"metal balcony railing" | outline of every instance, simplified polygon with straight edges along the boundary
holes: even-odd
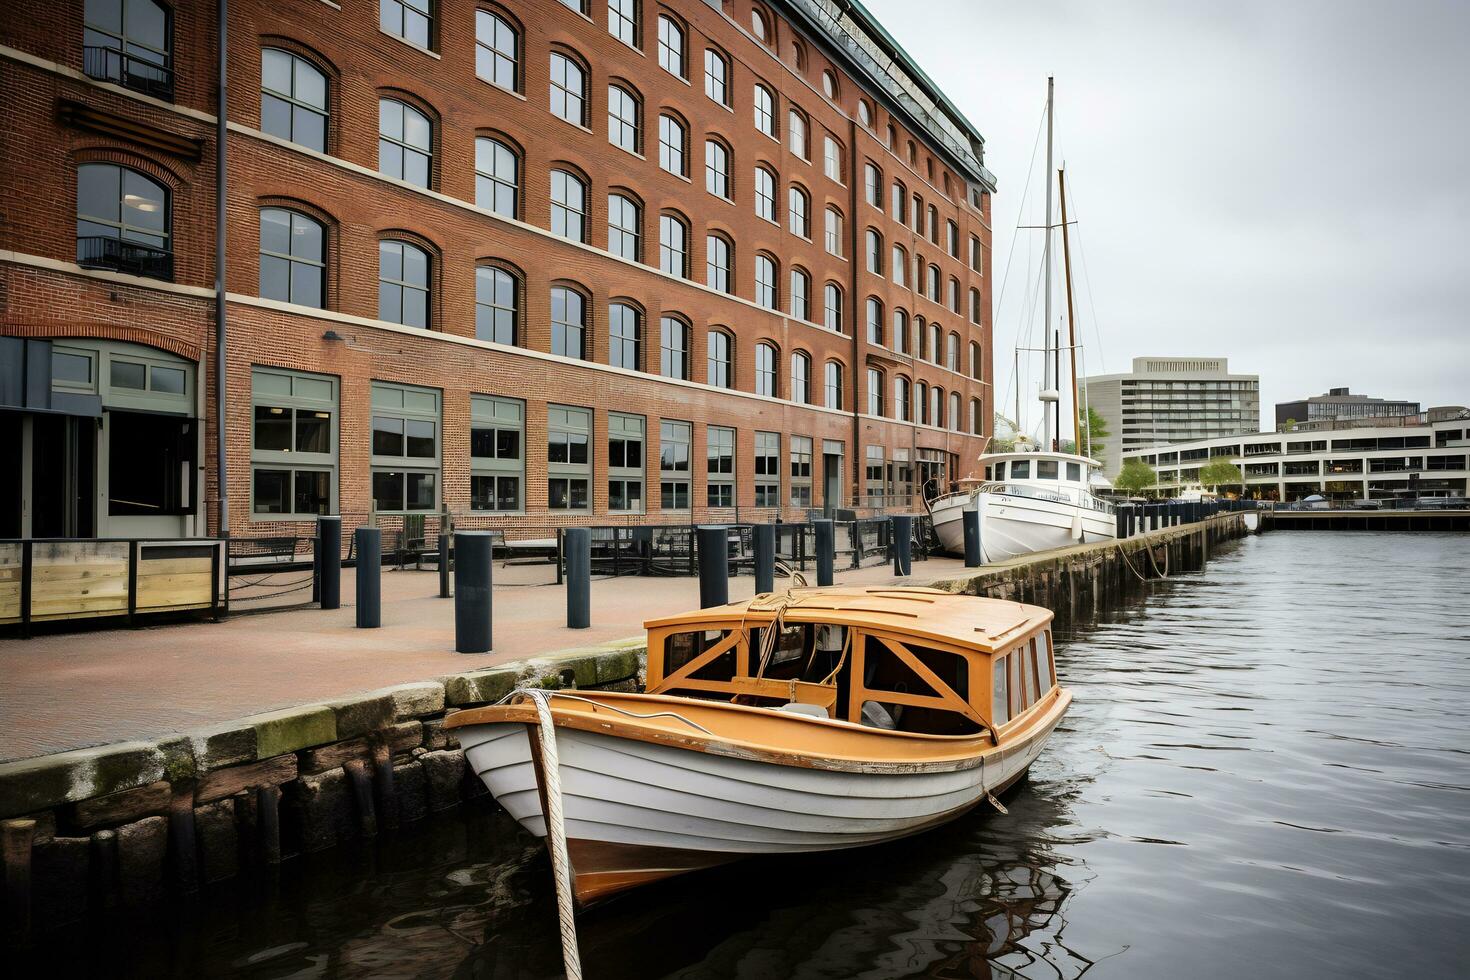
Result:
[[[172,70],[147,59],[137,57],[115,48],[99,46],[85,46],[84,51],[84,74],[93,78],[113,82],[133,90],[164,100],[172,101],[174,94],[174,75]]]
[[[77,262],[84,268],[106,270],[169,281],[174,279],[174,255],[170,251],[121,239],[103,236],[86,236],[77,238]]]

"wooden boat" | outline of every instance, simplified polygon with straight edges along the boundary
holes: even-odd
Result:
[[[583,905],[643,883],[757,854],[792,854],[863,846],[921,832],[966,813],[1018,780],[1030,766],[1071,702],[1071,694],[1055,682],[1050,611],[1034,606],[917,588],[844,588],[798,589],[648,622],[647,693],[575,692],[519,693],[499,705],[457,712],[449,718],[470,763],[502,806],[533,835],[547,837],[548,790],[558,793],[576,898]],[[557,771],[549,782],[541,746],[540,717],[553,718]]]

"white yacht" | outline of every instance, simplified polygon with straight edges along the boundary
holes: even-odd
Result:
[[[1063,453],[1037,451],[989,454],[978,457],[984,473],[982,480],[961,481],[960,490],[937,498],[928,504],[935,531],[945,551],[964,553],[963,512],[979,511],[981,555],[983,563],[999,562],[1025,554],[1116,537],[1116,521],[1113,505],[1094,493],[1094,476],[1100,465],[1088,457]]]

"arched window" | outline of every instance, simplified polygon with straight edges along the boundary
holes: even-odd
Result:
[[[475,145],[476,205],[513,219],[518,218],[519,180],[519,156],[510,146],[495,137],[476,137]]]
[[[431,49],[433,40],[432,0],[380,0],[380,25],[383,30],[422,48]]]
[[[826,361],[824,375],[824,402],[826,407],[830,409],[839,410],[843,409],[843,365],[836,361]]]
[[[908,260],[906,250],[901,246],[896,244],[892,246],[890,266],[894,284],[900,287],[905,287],[905,283]]]
[[[948,280],[947,292],[948,290],[948,304],[951,311],[957,314],[962,314],[960,294],[960,285],[958,280],[951,276]]]
[[[959,372],[960,368],[960,336],[952,331],[947,337],[946,356],[946,366],[950,371]]]
[[[969,291],[970,306],[969,317],[972,323],[981,324],[982,315],[980,290],[972,287]]]
[[[926,424],[927,418],[927,406],[928,386],[923,381],[917,381],[914,388],[913,421],[921,425]]]
[[[936,303],[941,302],[940,287],[940,272],[936,265],[930,264],[927,270],[926,293],[929,299]]]
[[[930,322],[929,327],[929,358],[931,362],[937,365],[941,363],[942,353],[942,327],[937,323]]]
[[[410,243],[396,240],[384,240],[379,242],[379,320],[425,329],[430,327],[430,301],[431,257],[424,249]]]
[[[732,280],[732,247],[729,240],[722,235],[713,233],[706,236],[706,265],[707,269],[706,286],[723,293],[730,293]]]
[[[477,266],[476,271],[476,339],[515,346],[518,342],[519,302],[519,284],[516,277],[506,270],[495,266]]]
[[[844,172],[841,146],[835,138],[829,135],[824,137],[824,171],[827,177],[840,183],[844,181]]]
[[[262,50],[261,130],[267,133],[325,154],[327,147],[327,79],[325,74],[308,60],[284,50],[267,47]]]
[[[685,159],[686,129],[680,121],[669,115],[663,113],[659,118],[659,164],[662,169],[679,176],[687,176]]]
[[[972,379],[981,380],[982,368],[981,349],[979,343],[971,340],[968,345],[968,364],[969,374]]]
[[[866,230],[865,237],[867,270],[871,273],[882,276],[883,272],[882,266],[883,258],[883,240],[879,232],[871,228]]]
[[[660,322],[661,333],[660,340],[660,375],[674,379],[689,380],[689,346],[690,336],[688,324],[680,317],[673,315],[664,315]]]
[[[890,124],[886,127],[885,144],[889,150],[894,150],[896,143],[896,130],[894,125]]]
[[[929,397],[928,424],[937,427],[943,427],[943,389],[936,384],[929,389]]]
[[[608,251],[614,255],[633,261],[641,261],[641,207],[634,199],[622,193],[613,192],[608,195]]]
[[[906,224],[907,192],[904,185],[898,181],[894,181],[891,187],[891,217],[901,224]]]
[[[754,87],[753,102],[754,119],[757,129],[768,136],[775,137],[776,133],[774,122],[775,114],[775,99],[770,89],[758,82]]]
[[[801,351],[795,351],[791,357],[791,379],[789,396],[791,401],[803,404],[810,403],[811,362],[809,355]]]
[[[788,224],[791,232],[809,240],[810,236],[810,198],[806,191],[798,185],[793,184],[789,189],[788,198]]]
[[[608,361],[611,366],[634,370],[642,370],[642,358],[641,337],[642,315],[637,307],[627,303],[615,302],[608,306]]]
[[[839,256],[843,255],[842,244],[842,214],[833,206],[827,206],[825,213],[825,248],[832,255]]]
[[[872,109],[866,100],[860,99],[858,105],[858,119],[861,126],[871,128],[873,121]]]
[[[551,289],[550,301],[551,311],[551,354],[586,360],[588,352],[586,343],[587,321],[587,304],[585,296],[578,290],[565,285],[553,285]]]
[[[974,435],[979,435],[983,434],[983,417],[982,404],[979,399],[973,398],[970,401],[970,432]]]
[[[512,92],[519,91],[520,37],[518,30],[506,19],[495,12],[479,9],[476,13],[475,31],[476,35],[476,73],[479,78]]]
[[[909,380],[902,376],[896,376],[894,380],[894,418],[901,421],[911,421],[911,386]]]
[[[683,278],[688,276],[688,225],[679,215],[666,212],[660,215],[660,268],[663,272]]]
[[[168,280],[173,278],[170,191],[162,184],[137,170],[112,164],[85,164],[77,168],[77,260],[79,265]]]
[[[811,280],[810,275],[803,269],[799,267],[793,267],[791,272],[790,303],[790,311],[792,316],[803,321],[810,321],[810,302]]]
[[[712,48],[707,48],[705,52],[705,89],[707,97],[723,106],[730,107],[729,81],[730,75],[729,63],[724,55]]]
[[[609,84],[608,89],[608,139],[611,144],[633,153],[641,152],[642,137],[639,100],[629,89],[617,84]]]
[[[806,117],[799,109],[792,107],[788,113],[789,144],[792,152],[797,156],[805,160],[810,159],[808,144],[808,127]]]
[[[823,91],[828,99],[835,100],[839,97],[839,91],[836,77],[832,71],[828,70],[824,70],[822,74],[822,85]]]
[[[173,97],[171,17],[167,8],[151,0],[87,0],[84,15],[84,71],[90,77],[105,80],[167,100]]]
[[[892,313],[892,344],[895,351],[902,354],[909,354],[908,323],[907,314],[903,309],[895,308]]]
[[[927,206],[928,234],[930,239],[935,245],[939,245],[939,228],[938,213],[936,207],[931,204]]]
[[[684,31],[676,22],[666,15],[660,15],[658,19],[658,60],[662,68],[680,78],[685,78],[685,46]]]
[[[884,311],[882,301],[876,297],[869,297],[866,302],[866,315],[867,337],[868,343],[877,346],[884,346]]]
[[[798,72],[804,73],[807,66],[807,59],[805,47],[799,39],[793,39],[791,47],[792,51],[791,59]]]
[[[837,284],[830,282],[824,286],[824,307],[823,324],[830,330],[841,333],[843,313],[842,292]]]
[[[754,179],[755,195],[755,211],[758,216],[772,222],[776,221],[775,201],[776,197],[776,177],[772,172],[764,167],[756,167]]]
[[[418,110],[396,99],[382,98],[379,102],[379,170],[386,176],[426,188],[431,186],[432,158],[432,125],[428,117]]]
[[[957,392],[951,392],[949,399],[949,428],[955,431],[962,431],[961,406],[961,395]]]
[[[869,368],[867,372],[867,414],[877,417],[883,417],[885,413],[884,406],[885,381],[883,372],[879,369]]]
[[[734,387],[733,364],[733,341],[730,334],[725,331],[716,329],[707,333],[707,383],[711,386],[728,389]]]
[[[914,356],[922,360],[930,359],[929,348],[929,336],[924,317],[916,314],[913,319],[914,325],[915,347]]]
[[[771,309],[778,309],[777,268],[776,260],[768,254],[762,253],[756,256],[755,265],[755,299],[758,305]]]
[[[917,160],[916,145],[912,140],[908,140],[906,144],[906,153],[911,166],[916,165]]]
[[[631,47],[639,48],[639,0],[608,0],[608,29],[612,35]]]
[[[267,207],[260,210],[260,297],[318,308],[324,308],[326,291],[326,232],[321,223],[299,212],[277,207]]]
[[[549,104],[552,115],[578,126],[585,126],[587,122],[586,115],[587,94],[586,87],[586,73],[579,63],[564,53],[553,51],[550,56]]]
[[[883,206],[882,197],[882,173],[875,164],[867,162],[864,168],[864,177],[865,199],[869,205],[881,210]]]
[[[757,6],[752,8],[751,21],[753,34],[757,40],[768,45],[774,42],[774,35],[770,25],[769,15],[761,8]]]
[[[562,169],[552,169],[551,174],[551,230],[554,234],[579,242],[586,242],[586,186],[580,177]]]
[[[728,200],[732,197],[730,174],[730,149],[719,140],[706,140],[706,186],[709,193]]]
[[[959,233],[957,224],[952,220],[946,220],[946,246],[948,251],[951,256],[958,259],[960,257],[959,244]]]

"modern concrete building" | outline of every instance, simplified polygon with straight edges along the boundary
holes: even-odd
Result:
[[[1131,372],[1083,378],[1088,404],[1102,416],[1110,433],[1101,452],[1094,452],[1108,477],[1118,474],[1125,453],[1147,447],[1254,431],[1260,428],[1259,376],[1229,374],[1227,358],[1177,357],[1134,357]]]
[[[1467,456],[1470,452],[1470,409],[1449,405],[1416,415],[1306,422],[1289,432],[1263,432],[1201,440],[1125,452],[1125,458],[1139,458],[1158,471],[1158,489],[1166,494],[1197,483],[1200,467],[1211,458],[1225,456],[1242,470],[1245,497],[1291,502],[1316,493],[1338,501],[1408,497],[1465,497],[1467,490]]]
[[[0,90],[6,111],[0,215],[0,536],[308,535],[316,514],[341,513],[347,525],[452,512],[460,525],[492,528],[805,517],[811,508],[902,505],[925,478],[946,483],[982,450],[991,420],[991,176],[979,132],[862,6],[821,0],[714,0],[671,4],[618,0],[387,0],[349,3],[246,0],[228,4],[226,90],[219,85],[222,4],[127,0],[13,0],[0,18]]]
[[[1418,415],[1422,409],[1419,402],[1376,398],[1350,392],[1349,387],[1331,388],[1328,393],[1290,402],[1277,403],[1275,407],[1275,422],[1278,429],[1289,422],[1298,423],[1334,419],[1380,418]]]

